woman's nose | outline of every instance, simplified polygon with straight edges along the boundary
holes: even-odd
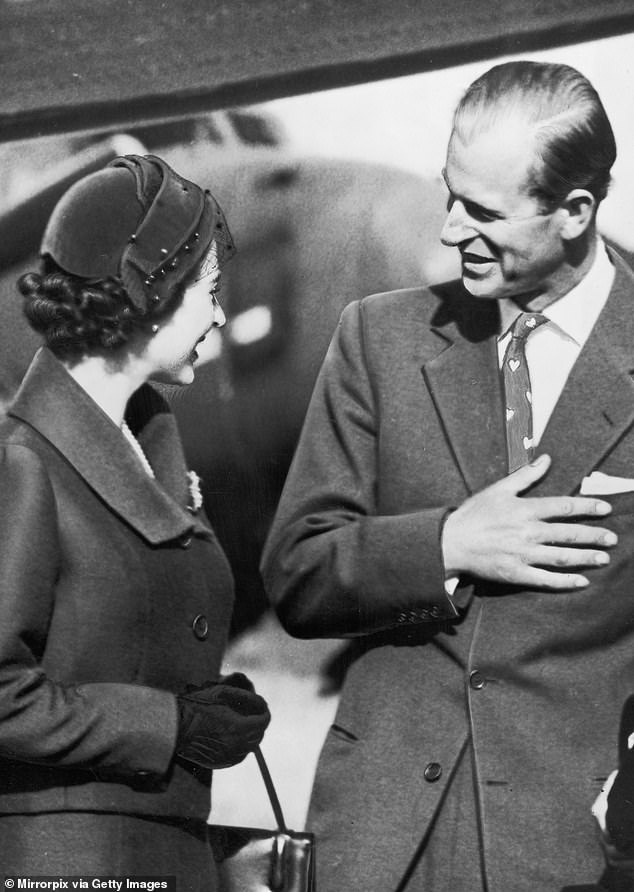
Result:
[[[223,310],[220,304],[215,296],[212,296],[212,304],[213,314],[212,325],[215,327],[220,327],[224,326],[226,322],[226,318]]]

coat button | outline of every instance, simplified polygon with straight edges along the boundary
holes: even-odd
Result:
[[[471,688],[475,690],[479,690],[486,686],[486,679],[483,675],[479,670],[473,670],[469,676],[469,684]]]
[[[209,632],[209,625],[206,616],[202,614],[197,614],[192,623],[192,629],[195,636],[198,640],[206,640]]]
[[[435,762],[431,762],[427,764],[424,770],[424,776],[427,781],[431,783],[435,782],[441,778],[442,772],[442,767],[439,763]]]

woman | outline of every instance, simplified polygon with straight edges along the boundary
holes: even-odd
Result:
[[[216,299],[222,266],[235,250],[222,213],[214,199],[154,156],[125,156],[75,184],[56,206],[43,238],[43,271],[20,279],[27,319],[45,338],[0,429],[0,865],[2,874],[172,876],[179,890],[215,889],[214,871],[205,836],[211,769],[237,763],[259,743],[270,717],[265,703],[242,675],[217,680],[234,596],[230,568],[201,510],[196,476],[187,470],[175,425],[166,403],[148,379],[188,385],[193,379],[197,344],[225,319]]]

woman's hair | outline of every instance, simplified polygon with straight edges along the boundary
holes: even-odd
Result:
[[[528,191],[547,206],[557,205],[574,188],[590,190],[598,204],[606,196],[610,181],[610,171],[616,157],[616,147],[613,132],[600,98],[590,82],[574,68],[562,64],[516,61],[495,66],[471,84],[459,103],[454,118],[454,132],[465,142],[493,127],[512,128],[522,123],[532,131],[536,159],[529,173]]]
[[[21,276],[18,282],[18,288],[24,299],[23,308],[25,316],[33,329],[43,336],[45,344],[58,357],[68,358],[85,354],[109,352],[125,346],[140,333],[149,333],[154,320],[163,313],[143,312],[132,303],[121,281],[113,277],[94,282],[66,273],[47,257],[42,273],[29,272]],[[180,283],[179,297],[185,292],[186,284]],[[173,308],[178,304],[178,295],[169,304]]]

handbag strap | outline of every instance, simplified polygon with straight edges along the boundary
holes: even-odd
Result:
[[[266,762],[259,746],[253,751],[259,767],[275,817],[280,832],[287,833],[287,829],[278,797]]]

